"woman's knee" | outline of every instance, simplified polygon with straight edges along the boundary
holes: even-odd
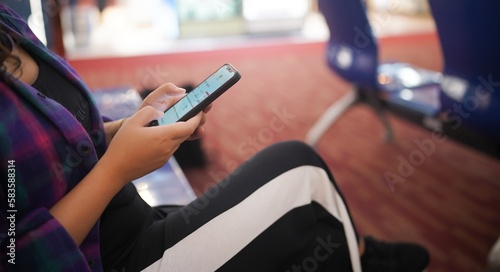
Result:
[[[276,162],[281,160],[286,161],[286,160],[297,161],[297,163],[308,164],[317,164],[322,162],[315,150],[304,142],[296,140],[291,140],[277,143],[270,146],[263,150],[261,153],[266,155]]]

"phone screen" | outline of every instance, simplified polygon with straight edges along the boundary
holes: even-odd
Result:
[[[235,70],[231,69],[226,66],[223,66],[185,96],[165,112],[164,116],[158,120],[158,125],[165,125],[172,124],[176,122],[183,116],[209,96],[221,87],[229,80],[235,75]]]

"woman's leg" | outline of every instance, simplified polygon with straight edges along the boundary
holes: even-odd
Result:
[[[190,204],[168,214],[166,218],[155,222],[140,238],[130,256],[127,271],[145,269],[149,271],[322,271],[334,269],[336,271],[360,271],[359,257],[355,232],[345,203],[329,171],[323,162],[310,147],[300,142],[286,142],[271,146],[250,159],[232,174]]]

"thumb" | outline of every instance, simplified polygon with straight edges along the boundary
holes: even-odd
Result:
[[[165,110],[171,107],[177,102],[183,98],[188,94],[184,93],[180,93],[170,96],[166,101],[166,108]]]
[[[147,106],[143,108],[142,108],[127,120],[126,123],[129,123],[141,126],[144,126],[150,123],[151,121],[156,120],[162,117],[164,113],[161,111],[155,109],[151,106]]]

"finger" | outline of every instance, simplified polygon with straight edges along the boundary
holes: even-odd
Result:
[[[170,108],[177,102],[181,99],[187,95],[184,93],[182,94],[171,96],[165,97],[167,98],[161,101],[157,101],[155,104],[155,107],[156,109],[164,112],[165,111]]]
[[[183,95],[172,96],[167,99],[165,104],[167,107],[167,109],[171,107],[176,103],[187,95],[188,94],[181,94]]]
[[[203,137],[205,133],[205,128],[202,126],[201,126],[197,128],[193,134],[189,136],[188,140],[195,140],[199,139]]]
[[[206,107],[205,106],[205,110],[204,108],[203,110],[204,113],[208,113],[212,108],[212,103],[210,104]]]
[[[159,111],[154,108],[150,106],[146,106],[137,112],[126,121],[126,124],[131,124],[143,126],[150,123],[151,121],[156,120],[162,117],[164,112],[160,111]]]
[[[189,138],[189,136],[193,134],[200,125],[200,124],[202,117],[200,112],[199,114],[198,114],[192,118],[184,122],[177,122],[163,127],[170,137],[171,140],[181,139],[183,141]]]
[[[149,94],[146,98],[148,100],[156,101],[160,100],[164,100],[170,96],[183,95],[186,91],[186,90],[182,88],[178,87],[172,83],[167,83],[162,85]]]
[[[143,104],[152,106],[158,110],[164,111],[173,104],[172,100],[177,101],[181,97],[185,95],[186,91],[185,89],[177,87],[177,86],[171,83],[167,83],[159,87],[151,93],[144,99]]]
[[[190,124],[192,126],[194,126],[194,130],[195,129],[200,126],[200,124],[204,116],[205,115],[201,112],[199,113],[193,117],[186,121],[184,122]]]
[[[205,113],[202,113],[202,118],[200,122],[200,125],[198,126],[203,126],[206,122],[206,118],[207,120],[206,115]]]

